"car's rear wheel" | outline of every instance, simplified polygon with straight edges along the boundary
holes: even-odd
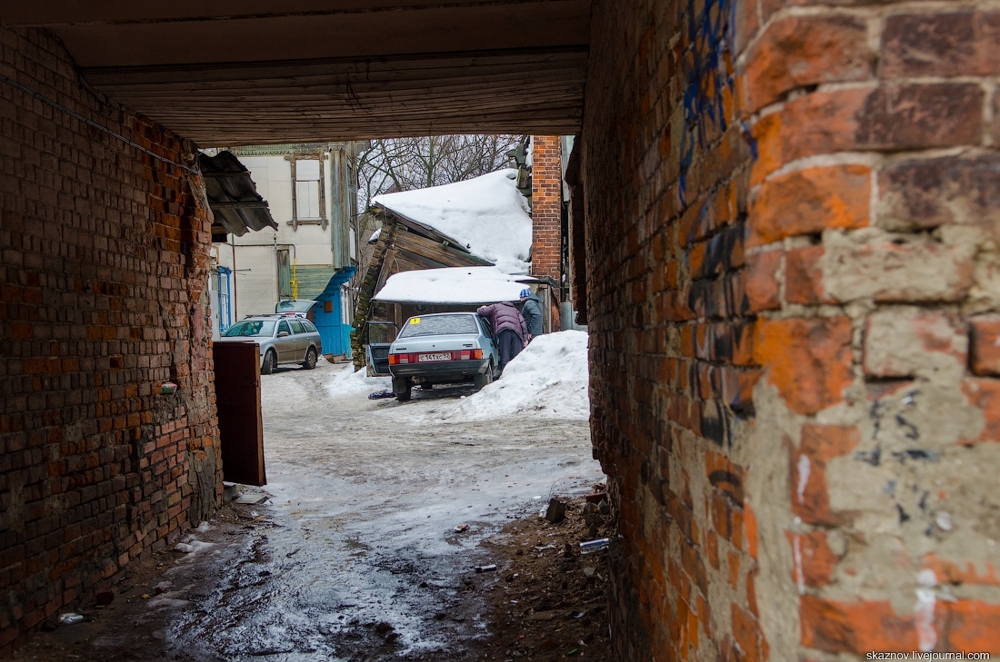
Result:
[[[315,348],[310,347],[307,352],[305,359],[301,365],[304,369],[309,370],[314,369],[316,365],[317,361],[317,354]]]
[[[272,374],[277,364],[276,354],[275,354],[274,350],[269,349],[265,354],[263,363],[261,369],[261,374],[266,375]]]
[[[493,381],[493,368],[491,364],[485,373],[476,374],[474,379],[475,387],[477,391],[481,389]]]
[[[412,385],[406,378],[393,378],[392,383],[393,387],[393,391],[398,401],[403,402],[409,401],[411,399]]]

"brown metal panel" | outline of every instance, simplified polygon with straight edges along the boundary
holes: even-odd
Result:
[[[258,344],[251,342],[220,342],[213,346],[216,398],[223,465],[224,481],[259,486],[266,485],[261,406],[260,356]]]

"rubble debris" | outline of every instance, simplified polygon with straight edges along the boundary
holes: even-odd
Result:
[[[555,524],[565,520],[566,507],[565,503],[556,498],[551,498],[544,517],[551,523]]]
[[[465,523],[463,523],[454,527],[454,531],[460,533],[465,532],[469,530],[469,525]]]
[[[580,543],[581,553],[586,554],[597,552],[607,549],[609,545],[609,538],[600,538],[602,539],[593,540]]]
[[[492,572],[497,570],[497,566],[494,564],[487,564],[489,565],[478,566],[474,569],[477,573]]]
[[[251,505],[260,505],[268,499],[268,495],[261,493],[244,493],[233,501],[238,504]]]
[[[85,617],[81,614],[75,613],[69,612],[71,613],[64,613],[59,616],[59,623],[63,625],[70,625],[78,623],[83,621]]]

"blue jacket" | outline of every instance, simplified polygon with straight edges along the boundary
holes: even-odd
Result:
[[[543,318],[540,304],[540,300],[536,295],[532,294],[527,297],[524,301],[521,311],[527,325],[528,332],[533,338],[543,334]]]

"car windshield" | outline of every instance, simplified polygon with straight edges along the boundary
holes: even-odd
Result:
[[[410,338],[434,335],[465,334],[479,334],[474,315],[434,315],[421,317],[417,316],[409,319],[399,334],[398,338]]]
[[[245,320],[237,323],[224,334],[225,337],[269,337],[273,335],[275,323],[273,320]]]

